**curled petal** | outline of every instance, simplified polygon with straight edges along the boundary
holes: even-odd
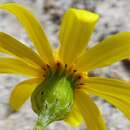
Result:
[[[87,11],[79,9],[75,9],[71,8],[65,14],[62,23],[60,31],[60,40],[61,46],[59,52],[60,50],[60,56],[62,60],[65,64],[71,64],[75,58],[79,56],[86,47],[89,40],[94,29],[95,25],[99,18],[99,16],[97,14]]]

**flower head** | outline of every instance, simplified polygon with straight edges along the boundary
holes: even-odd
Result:
[[[91,48],[86,47],[100,15],[79,9],[69,9],[65,14],[61,26],[59,36],[59,41],[60,45],[59,50],[53,51],[45,34],[45,33],[40,24],[32,14],[26,9],[20,5],[13,3],[6,4],[0,5],[0,9],[5,10],[15,15],[20,22],[24,27],[29,36],[33,43],[36,48],[37,52],[35,52],[31,49],[13,37],[5,33],[0,32],[0,51],[7,54],[13,56],[10,58],[4,57],[0,57],[0,73],[7,73],[22,74],[31,78],[18,84],[14,89],[10,97],[10,104],[13,110],[18,111],[28,98],[31,96],[32,106],[33,110],[39,115],[38,120],[36,125],[35,130],[40,130],[45,127],[49,124],[54,121],[60,120],[64,120],[71,125],[75,126],[80,125],[83,120],[85,121],[89,130],[106,130],[106,126],[98,108],[91,98],[91,95],[99,96],[107,101],[112,104],[123,112],[128,119],[130,119],[130,83],[123,81],[105,78],[97,77],[88,77],[86,72],[99,68],[104,67],[120,60],[130,57],[130,32],[124,32],[111,36],[104,40],[100,43]]]

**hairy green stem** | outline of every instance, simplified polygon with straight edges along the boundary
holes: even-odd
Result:
[[[33,130],[45,130],[45,129],[48,125],[49,124],[45,117],[44,117],[42,113],[40,113],[38,117],[38,119],[35,126]]]

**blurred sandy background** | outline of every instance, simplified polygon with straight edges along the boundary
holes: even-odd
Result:
[[[24,5],[32,11],[42,23],[45,29],[52,44],[52,46],[57,47],[58,45],[58,32],[61,22],[61,18],[66,10],[71,7],[75,7],[90,10],[98,13],[102,16],[96,28],[90,43],[90,45],[95,45],[91,43],[94,43],[100,41],[106,37],[112,34],[123,31],[130,31],[130,0],[0,0],[0,4],[7,2],[16,2]],[[3,74],[5,75],[0,75],[0,130],[32,130],[36,116],[31,110],[29,100],[26,104],[21,110],[20,112],[16,113],[10,111],[8,103],[9,94],[12,89],[18,82],[23,80],[25,78],[23,77],[11,75],[11,76]],[[99,106],[102,112],[107,123],[108,130],[130,130],[130,122],[123,116],[124,115],[112,106],[108,104],[104,101],[96,97],[95,100]],[[32,47],[32,45],[23,29],[17,21],[15,17],[8,14],[2,11],[0,13],[0,30],[10,34],[14,36],[18,39],[22,41],[27,43],[28,45]],[[112,66],[97,70],[92,73],[94,75],[110,77],[129,80],[130,75],[130,71],[125,69],[122,63],[117,63]],[[84,124],[78,128],[72,128],[68,126],[62,122],[58,122],[49,126],[47,130],[87,130]]]

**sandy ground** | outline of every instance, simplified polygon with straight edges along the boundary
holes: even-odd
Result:
[[[52,44],[52,46],[57,47],[58,45],[58,33],[61,21],[62,16],[67,9],[71,7],[75,7],[85,9],[87,9],[98,13],[102,16],[91,39],[90,46],[93,46],[95,42],[97,42],[112,34],[123,31],[130,31],[130,0],[0,0],[0,3],[9,2],[17,2],[24,5],[32,11],[38,18],[41,22],[45,29]],[[0,130],[32,130],[36,117],[36,115],[32,112],[29,101],[27,102],[20,112],[16,113],[11,112],[9,108],[8,101],[9,95],[12,89],[18,82],[23,80],[25,78],[12,75],[11,76],[7,75],[0,75],[0,92],[1,90],[0,99]],[[99,99],[100,98],[95,98],[95,100],[102,112],[107,123],[108,130],[130,130],[130,123],[123,115],[123,114],[104,101]],[[25,32],[18,22],[15,17],[1,11],[0,14],[0,31],[8,33],[14,36],[20,40],[26,43],[30,46],[33,47]],[[96,75],[116,78],[129,80],[130,75],[129,71],[126,71],[123,67],[121,63],[117,63],[112,66],[97,70],[93,72]],[[85,130],[86,128],[84,124],[78,128],[72,128],[67,125],[63,122],[58,122],[49,126],[47,130]]]

